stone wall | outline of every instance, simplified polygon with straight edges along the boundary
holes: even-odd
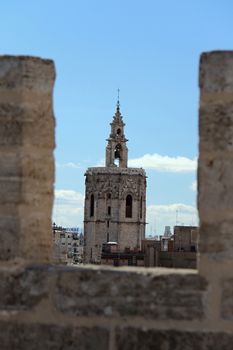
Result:
[[[159,252],[158,253],[158,265],[164,267],[185,268],[196,268],[197,253],[195,252],[173,252],[161,251]]]
[[[0,293],[0,343],[3,350],[85,349],[129,350],[134,349],[178,350],[215,349],[228,350],[232,348],[233,336],[233,278],[232,274],[233,218],[232,172],[233,164],[233,52],[212,52],[203,54],[201,58],[200,77],[201,98],[200,111],[199,203],[201,225],[200,234],[200,253],[198,259],[198,271],[160,268],[110,268],[96,267],[64,268],[47,264],[50,236],[48,217],[51,212],[53,169],[52,153],[53,145],[53,119],[51,111],[51,100],[54,72],[52,62],[33,58],[7,57],[0,58],[1,143],[0,156],[1,168],[1,251],[0,272],[1,276]],[[29,157],[28,167],[24,168],[24,157]],[[39,248],[28,251],[24,246],[24,241],[27,248],[31,245]],[[38,217],[46,219],[38,227]],[[36,161],[43,156],[43,163]],[[13,157],[16,151],[19,157]],[[34,149],[33,142],[38,142]],[[31,148],[37,152],[30,152]],[[41,172],[37,173],[37,166]]]
[[[184,252],[196,251],[197,246],[198,228],[199,227],[191,226],[175,226],[174,229],[174,251],[186,251]]]
[[[9,261],[9,263],[21,260],[40,262],[49,261],[51,254],[51,214],[53,199],[54,166],[53,161],[54,137],[54,120],[52,106],[52,92],[55,76],[53,61],[27,57],[0,56],[0,63],[0,258],[2,262]]]

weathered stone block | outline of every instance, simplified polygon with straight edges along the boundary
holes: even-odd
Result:
[[[221,103],[210,103],[206,104],[200,108],[200,114],[201,116],[199,125],[200,131],[200,151],[203,156],[204,152],[209,152],[213,154],[217,151],[232,152],[233,150],[233,99],[231,103],[222,101]]]
[[[208,219],[208,214],[212,211],[218,212],[219,214],[222,213],[225,217],[229,211],[232,211],[233,205],[233,181],[231,181],[233,165],[233,157],[225,158],[224,155],[215,157],[214,154],[211,156],[199,159],[199,168],[198,172],[199,182],[199,198],[198,200],[200,217],[206,221],[211,219],[212,223],[223,219],[220,215],[212,216]]]
[[[229,320],[233,320],[233,278],[225,280],[224,279],[221,283],[222,290],[221,303],[221,315],[223,319]]]
[[[199,245],[199,253],[208,253],[212,260],[223,260],[227,258],[233,258],[233,248],[232,231],[233,221],[224,221],[217,224],[205,223],[201,224],[200,230]]]
[[[0,153],[0,162],[1,176],[5,178],[8,177],[15,177],[22,176],[21,164],[18,153],[14,152],[4,151]]]
[[[16,204],[20,203],[20,202],[22,198],[22,181],[20,177],[3,177],[2,179],[0,175],[0,204],[5,204],[12,203]]]
[[[0,133],[1,137],[0,142],[0,146],[16,146],[29,145],[41,148],[54,148],[54,136],[53,138],[55,122],[52,109],[52,105],[45,100],[44,105],[31,102],[25,106],[25,102],[12,104],[8,104],[0,103]]]
[[[193,331],[194,332],[184,331],[178,331],[170,329],[165,331],[159,330],[152,330],[129,328],[118,328],[116,334],[116,350],[165,350],[213,350],[215,349],[228,350],[232,348],[233,334]]]
[[[51,219],[53,192],[54,170],[53,152],[54,144],[54,120],[52,104],[53,87],[55,75],[54,65],[52,61],[28,56],[0,56],[0,145],[2,149],[0,153],[0,205],[7,205],[9,210],[1,214],[1,223],[7,223],[9,218],[16,217],[18,224],[18,229],[16,233],[14,227],[10,225],[10,238],[4,246],[3,254],[7,259],[20,257],[31,261],[46,262],[51,258]],[[12,243],[13,233],[15,237],[15,243],[17,243],[17,249],[10,249],[8,242]],[[0,238],[9,228],[1,226]],[[13,250],[16,255],[13,257]],[[36,230],[37,234],[33,236]]]
[[[0,123],[10,122],[19,121],[28,121],[32,120],[32,117],[30,108],[26,108],[26,107],[23,103],[23,98],[20,104],[19,101],[15,102],[13,97],[12,97],[10,102],[5,102],[0,100]],[[12,95],[8,93],[9,99]]]
[[[14,218],[14,216],[10,217],[4,217],[0,216],[0,260],[8,260],[15,257],[18,253],[19,241],[19,221],[16,217],[16,214]]]
[[[0,311],[9,311],[26,310],[30,309],[34,307],[44,298],[48,297],[48,274],[47,269],[39,267],[34,267],[32,268],[28,268],[21,270],[21,269],[13,271],[14,270],[0,270]]]
[[[4,147],[29,145],[34,146],[41,148],[54,148],[54,141],[53,137],[54,123],[53,121],[46,122],[45,121],[41,127],[41,122],[27,123],[18,121],[19,120],[0,122],[0,146]],[[40,134],[37,133],[40,129]],[[40,141],[43,139],[43,142]],[[32,138],[32,134],[34,137]]]
[[[50,94],[53,87],[53,82],[55,78],[55,72],[53,68],[53,60],[48,60],[42,59],[38,57],[24,56],[13,56],[5,55],[0,57],[0,88],[14,89],[25,92],[29,91],[31,92],[36,91],[37,93]]]
[[[35,211],[34,215],[24,215],[24,220],[21,220],[20,233],[20,239],[19,250],[18,255],[23,258],[25,255],[30,260],[40,262],[40,258],[42,261],[46,260],[46,256],[49,257],[52,255],[52,230],[51,228],[52,224],[50,216],[45,214],[42,208],[39,208],[39,210]],[[28,236],[30,236],[30,240],[27,240]],[[36,209],[35,207],[32,208]]]
[[[33,181],[32,189],[36,188],[34,186],[37,184],[44,190],[46,187],[51,189],[50,183],[54,176],[54,168],[53,159],[52,155],[44,154],[41,151],[38,155],[36,152],[32,154],[25,154],[21,160],[22,171],[22,175],[27,179],[27,185],[29,186],[30,184],[28,180]],[[37,189],[38,193],[41,193],[38,187]]]
[[[223,259],[233,259],[232,249],[233,245],[233,237],[232,233],[233,221],[233,184],[232,180],[233,160],[233,51],[215,51],[202,54],[200,62],[200,104],[199,125],[200,141],[199,148],[200,152],[198,174],[198,203],[201,227],[200,228],[199,250],[201,254],[205,254],[205,259],[200,254],[199,265],[199,269],[200,273],[206,274],[208,269],[204,266],[209,258],[210,261],[221,262],[221,268],[224,269]],[[208,278],[212,279],[212,275],[208,272]]]
[[[59,349],[70,350],[107,350],[109,339],[108,331],[102,328],[92,327],[94,328],[65,326],[50,324],[31,324],[11,322],[0,322],[0,338],[1,350],[55,350]]]
[[[23,141],[23,125],[17,120],[12,120],[14,121],[10,121],[0,122],[0,144],[1,148],[3,146],[7,147],[12,146],[18,146],[22,145]]]
[[[36,147],[40,149],[53,149],[55,145],[54,140],[54,133],[53,133],[55,125],[55,121],[52,118],[52,114],[51,116],[51,120],[47,120],[43,122],[41,119],[40,121],[33,123],[25,123],[24,127],[23,128],[23,136],[24,144],[26,145],[30,145]],[[35,135],[34,136],[32,140],[31,135]],[[47,111],[47,117],[49,113]],[[40,116],[38,116],[39,118],[40,120]],[[34,131],[37,130],[37,132]],[[43,142],[40,141],[43,140]]]
[[[155,270],[140,269],[131,271],[103,269],[76,268],[58,272],[56,291],[54,297],[54,302],[57,309],[66,314],[73,315],[134,316],[142,316],[146,318],[169,319],[200,319],[204,317],[205,312],[203,303],[207,287],[205,280],[201,278],[195,273],[180,273],[174,270]]]
[[[202,91],[210,93],[215,92],[222,92],[233,93],[233,69],[232,71],[233,63],[233,51],[211,51],[213,52],[202,53],[200,60],[200,69],[199,84]]]

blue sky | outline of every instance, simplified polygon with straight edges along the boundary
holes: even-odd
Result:
[[[125,133],[129,141],[128,146],[131,165],[144,166],[148,176],[147,200],[148,208],[148,224],[147,233],[162,234],[164,225],[172,225],[176,223],[193,224],[197,223],[195,185],[198,136],[198,65],[200,53],[204,51],[233,48],[233,3],[229,0],[197,0],[193,1],[181,0],[143,0],[90,0],[76,1],[42,0],[38,1],[20,0],[14,1],[8,0],[0,3],[0,38],[2,54],[20,54],[33,55],[54,59],[57,73],[54,95],[54,109],[57,121],[56,134],[56,197],[54,215],[56,222],[67,226],[82,225],[84,182],[84,172],[87,167],[99,164],[104,160],[106,140],[110,131],[109,127],[115,108],[118,86],[120,90],[121,109],[126,125]]]

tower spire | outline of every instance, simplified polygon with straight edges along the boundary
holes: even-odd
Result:
[[[117,109],[118,113],[120,109],[120,102],[119,98],[120,90],[118,87],[117,92]]]
[[[124,134],[124,128],[125,124],[124,124],[120,110],[120,100],[119,96],[120,90],[119,88],[117,91],[117,98],[116,111],[111,124],[111,132],[108,139],[107,138],[108,143],[106,147],[106,167],[118,166],[122,168],[127,168],[128,156],[128,150],[126,144],[127,140]]]

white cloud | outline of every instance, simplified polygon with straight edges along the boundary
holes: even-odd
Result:
[[[173,172],[177,173],[182,172],[191,172],[196,171],[197,167],[197,160],[196,158],[192,159],[185,157],[181,156],[173,157],[160,155],[155,153],[156,154],[146,154],[141,157],[129,160],[129,166],[132,167],[142,167],[142,168],[155,170],[163,172]]]
[[[105,165],[105,159],[102,159],[99,161],[98,162],[94,167],[104,167]]]
[[[173,203],[175,204],[159,205],[151,205],[147,206],[147,223],[148,221],[147,230],[147,234],[158,234],[160,235],[164,233],[165,226],[171,226],[172,229],[174,225],[198,225],[198,213],[196,207],[180,203]]]
[[[72,190],[68,190],[60,189],[55,191],[55,198],[53,214],[53,220],[57,223],[55,224],[61,225],[67,227],[77,226],[82,227],[83,225],[84,198],[84,196],[82,193]]]
[[[197,180],[196,180],[194,181],[193,181],[190,187],[191,190],[195,192],[197,191]]]
[[[191,159],[186,157],[180,156],[175,157],[165,156],[155,153],[153,154],[146,154],[138,158],[129,159],[128,163],[129,167],[135,167],[149,169],[158,171],[162,172],[181,173],[195,172],[197,169],[197,158]],[[94,167],[101,167],[105,166],[105,160],[101,159]]]
[[[59,190],[55,190],[55,200],[63,200],[64,202],[68,202],[72,201],[79,204],[84,201],[84,196],[82,193],[72,190],[67,190],[61,189]]]
[[[61,163],[63,164],[57,163],[56,162],[56,167],[61,168],[68,168],[79,169],[82,167],[80,166],[82,165],[78,164],[72,162],[69,162],[65,163]]]

